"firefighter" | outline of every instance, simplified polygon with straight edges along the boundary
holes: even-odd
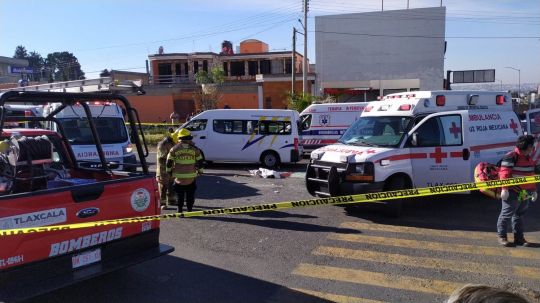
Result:
[[[193,144],[191,133],[186,129],[181,129],[176,132],[179,142],[170,151],[167,157],[166,168],[171,178],[174,178],[173,188],[177,196],[178,212],[183,212],[184,200],[187,204],[187,210],[192,211],[195,199],[194,196],[196,188],[196,177],[202,173],[202,166],[203,158],[200,150]]]
[[[177,205],[176,200],[175,194],[173,190],[173,184],[174,180],[170,177],[166,170],[167,155],[172,148],[178,141],[174,136],[175,132],[171,126],[168,130],[164,139],[159,142],[157,146],[157,160],[158,164],[156,168],[156,179],[158,183],[158,188],[159,192],[161,209],[166,209],[172,206]]]

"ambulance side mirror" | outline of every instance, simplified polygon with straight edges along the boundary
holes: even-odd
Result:
[[[411,137],[410,142],[411,145],[416,147],[418,144],[418,139],[417,137],[418,133],[414,132],[416,133],[413,133]]]

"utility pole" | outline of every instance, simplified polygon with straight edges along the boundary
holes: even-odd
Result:
[[[293,27],[292,49],[291,62],[291,70],[292,76],[291,74],[292,79],[291,94],[294,98],[295,92],[295,86],[296,78],[295,73],[296,73],[295,69],[296,49],[296,28]]]
[[[308,36],[307,29],[307,17],[309,2],[309,0],[303,0],[304,8],[304,20],[303,24],[304,28],[304,47],[303,68],[303,95],[305,95],[307,91],[307,72],[308,68],[307,63],[307,40]]]

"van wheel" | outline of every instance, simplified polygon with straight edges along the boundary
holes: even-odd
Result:
[[[280,163],[279,155],[276,152],[272,151],[265,151],[261,156],[261,160],[260,160],[263,165],[264,166],[268,168],[273,168],[277,167]]]
[[[398,199],[394,200],[390,200],[385,202],[385,212],[391,217],[399,217],[401,214],[403,206],[403,203],[402,199]],[[398,190],[407,189],[408,187],[404,178],[400,177],[394,177],[389,180],[385,182],[384,191],[393,191]]]

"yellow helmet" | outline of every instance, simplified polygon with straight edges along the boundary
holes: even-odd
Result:
[[[184,128],[177,130],[173,135],[172,137],[174,142],[178,144],[179,140],[190,140],[194,137],[192,137],[190,131]]]

